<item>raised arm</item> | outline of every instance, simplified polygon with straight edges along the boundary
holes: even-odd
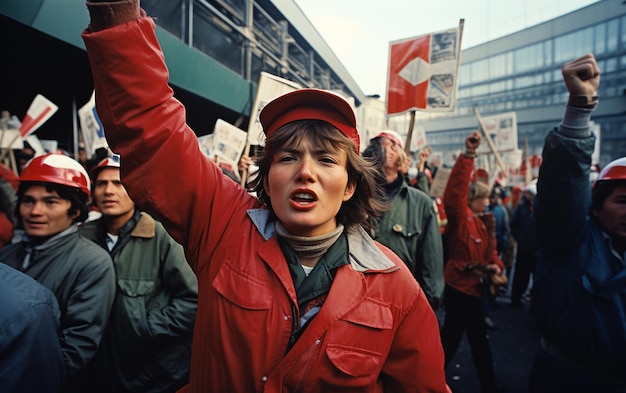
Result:
[[[597,100],[596,94],[600,79],[600,71],[593,55],[588,54],[564,65],[562,69],[563,78],[569,93],[569,99],[564,118],[558,129],[550,131],[544,144],[543,159],[539,174],[536,213],[537,234],[543,251],[555,259],[566,258],[568,250],[573,250],[583,228],[590,203],[591,194],[589,176],[591,158],[596,140],[589,127],[589,119]]]
[[[465,139],[466,150],[464,154],[460,155],[451,172],[444,193],[444,203],[449,223],[456,225],[463,220],[468,213],[468,208],[467,210],[470,177],[474,167],[474,159],[476,156],[476,151],[480,144],[482,138],[479,132],[475,131]]]
[[[201,258],[193,254],[201,243],[213,248],[210,242],[219,240],[233,213],[244,211],[243,204],[252,204],[252,198],[238,185],[222,175],[222,171],[200,151],[196,135],[186,123],[185,108],[174,97],[168,83],[169,73],[155,31],[155,24],[139,7],[138,0],[87,3],[91,17],[90,27],[83,33],[95,85],[97,110],[104,126],[106,136],[112,150],[121,155],[124,164],[121,169],[122,180],[129,194],[139,207],[160,220],[177,242],[185,247],[190,263]],[[215,216],[212,211],[220,211]]]

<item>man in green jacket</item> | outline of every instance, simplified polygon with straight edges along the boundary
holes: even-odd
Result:
[[[442,298],[444,288],[443,265],[443,247],[437,219],[437,213],[433,200],[425,193],[408,185],[399,171],[403,158],[402,141],[396,132],[389,130],[381,132],[371,140],[367,149],[363,152],[363,156],[374,160],[382,172],[379,181],[383,186],[387,197],[390,201],[390,208],[376,225],[373,238],[388,247],[403,260],[423,289],[433,309],[437,310]]]
[[[82,234],[106,248],[113,258],[117,282],[115,305],[109,319],[101,347],[94,361],[95,374],[93,392],[174,392],[187,383],[189,374],[191,343],[197,305],[197,279],[186,261],[182,247],[169,236],[161,224],[146,213],[137,210],[120,179],[120,163],[118,155],[103,160],[91,170],[94,183],[94,201],[102,214],[101,218],[86,223],[81,230]]]

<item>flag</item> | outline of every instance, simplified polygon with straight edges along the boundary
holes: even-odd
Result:
[[[457,79],[459,63],[463,20],[461,20],[459,27],[415,37],[390,42],[386,105],[387,109],[387,115],[395,115],[414,110],[429,111],[453,111],[456,104]]]
[[[108,144],[105,138],[103,126],[96,111],[95,100],[95,91],[93,91],[89,101],[82,107],[78,111],[79,120],[80,120],[82,134],[86,152],[88,157],[92,156],[98,148],[107,148]]]
[[[22,138],[25,138],[37,129],[55,113],[59,109],[56,105],[42,95],[38,93],[29,107],[20,127],[19,131]]]

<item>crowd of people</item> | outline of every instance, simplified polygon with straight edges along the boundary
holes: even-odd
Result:
[[[405,150],[405,142],[394,130],[381,130],[362,151],[354,110],[344,98],[328,91],[306,88],[277,97],[259,113],[267,141],[259,157],[242,159],[239,169],[255,164],[259,173],[243,188],[198,149],[196,136],[186,123],[184,107],[173,96],[152,19],[134,1],[88,1],[91,21],[83,36],[94,77],[97,107],[111,150],[91,159],[52,153],[28,158],[17,175],[5,168],[0,172],[1,212],[0,253],[0,390],[11,392],[350,392],[450,392],[445,373],[466,334],[482,393],[505,392],[495,364],[488,330],[496,328],[490,317],[496,297],[509,293],[511,307],[527,309],[542,333],[541,346],[528,377],[530,392],[626,392],[622,367],[626,362],[626,157],[610,162],[590,183],[591,159],[595,138],[588,125],[596,105],[600,71],[591,53],[564,65],[561,73],[570,97],[561,124],[547,134],[538,180],[515,187],[489,183],[489,175],[475,164],[482,133],[473,131],[465,139],[465,151],[453,163],[442,199],[433,199],[428,191],[438,169],[428,165],[429,149],[422,149],[414,166]]]

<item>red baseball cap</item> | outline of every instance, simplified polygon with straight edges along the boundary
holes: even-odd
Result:
[[[357,128],[355,112],[349,102],[339,95],[330,91],[318,89],[312,89],[306,88],[293,91],[285,94],[269,102],[262,110],[259,116],[265,134],[268,139],[274,131],[291,122],[302,120],[319,120],[330,124],[354,142],[356,153],[360,153],[360,138]]]

